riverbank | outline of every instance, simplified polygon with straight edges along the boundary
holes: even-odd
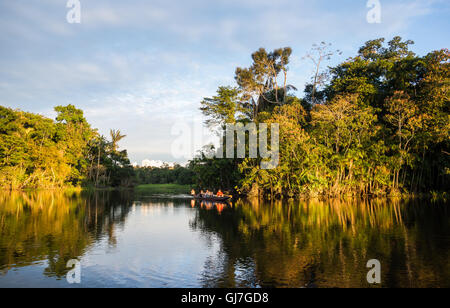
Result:
[[[189,194],[191,189],[192,189],[191,185],[168,184],[142,184],[144,185],[139,185],[135,187],[135,191],[138,193],[159,194]]]
[[[77,186],[75,187],[71,186],[55,188],[38,188],[14,189],[2,189],[5,191],[21,191],[25,192],[36,191],[53,191],[76,192],[84,192],[107,191],[132,191],[148,193],[155,194],[186,194],[190,193],[191,187],[190,185],[168,184],[143,184],[132,187],[106,187],[84,186],[85,187]]]
[[[24,192],[45,191],[61,191],[70,193],[73,192],[94,192],[125,191],[134,192],[140,195],[145,194],[189,194],[194,185],[166,184],[143,184],[132,187],[100,187],[88,186],[82,187],[78,186],[74,187],[71,186],[58,188],[31,188],[19,190],[0,189],[4,191],[20,191]],[[427,193],[403,193],[383,195],[352,195],[340,194],[336,195],[316,194],[305,194],[289,196],[254,195],[250,194],[235,194],[233,199],[246,198],[258,198],[264,200],[287,200],[291,199],[295,200],[316,199],[322,199],[326,200],[331,199],[364,198],[373,199],[381,198],[394,199],[417,199],[428,198],[432,201],[446,201],[450,200],[450,195],[446,192],[440,192],[432,191]]]

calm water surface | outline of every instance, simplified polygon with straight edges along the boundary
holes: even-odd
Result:
[[[368,259],[378,259],[381,263],[382,287],[450,287],[450,215],[449,204],[426,201],[377,200],[365,201],[289,201],[266,203],[254,200],[238,201],[231,205],[192,203],[188,198],[137,196],[132,193],[101,193],[89,194],[45,192],[21,193],[0,193],[0,287],[370,287],[366,280]],[[69,285],[66,279],[69,269],[65,266],[70,258],[81,261],[81,285]]]

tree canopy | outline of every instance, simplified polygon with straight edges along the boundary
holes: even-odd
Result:
[[[218,125],[241,122],[278,123],[280,127],[280,162],[277,168],[263,171],[258,165],[262,157],[228,160],[220,159],[201,154],[190,163],[201,177],[198,185],[222,185],[242,192],[274,195],[323,194],[393,194],[404,192],[448,191],[450,174],[450,110],[449,106],[450,64],[450,54],[448,49],[433,51],[424,56],[418,56],[409,49],[414,42],[395,37],[386,43],[384,38],[368,41],[361,47],[356,55],[333,67],[320,71],[321,66],[317,64],[311,84],[305,85],[305,96],[301,98],[288,93],[291,88],[287,83],[289,58],[292,52],[290,48],[277,49],[270,53],[262,48],[252,54],[252,65],[248,68],[236,68],[236,86],[220,87],[218,92],[221,96],[223,89],[233,89],[231,101],[230,96],[207,98],[203,101],[201,110],[210,123]],[[328,51],[329,44],[323,43],[312,50],[318,54],[309,56],[318,64],[336,53]],[[283,86],[279,85],[280,73]]]
[[[111,130],[112,141],[108,141],[89,125],[84,116],[83,111],[72,105],[54,107],[57,114],[55,121],[36,114],[15,110],[0,106],[0,187],[11,189],[36,188],[54,188],[68,186],[84,186],[88,185],[101,186],[110,186],[131,185],[133,173],[126,150],[118,151],[118,143],[124,136],[118,131]]]

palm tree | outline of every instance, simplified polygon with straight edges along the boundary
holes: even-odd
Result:
[[[112,151],[115,152],[118,148],[118,142],[127,136],[125,135],[121,135],[120,130],[115,130],[111,129],[110,132],[111,139],[111,143]]]

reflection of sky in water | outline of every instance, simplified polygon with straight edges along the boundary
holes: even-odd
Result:
[[[212,242],[210,237],[206,238],[198,231],[193,231],[189,226],[189,220],[193,218],[195,209],[184,207],[174,207],[174,203],[133,204],[122,228],[114,228],[114,246],[105,236],[88,249],[85,255],[80,258],[82,269],[82,279],[80,287],[86,286],[148,287],[201,287],[200,275],[208,258],[216,254],[219,247],[217,236]],[[77,285],[68,285],[64,278],[58,281],[54,278],[48,278],[42,274],[48,265],[46,260],[26,267],[11,269],[4,277],[0,276],[0,287],[28,286],[77,287]]]
[[[238,200],[234,204],[221,206],[175,198],[138,197],[122,193],[99,193],[90,195],[47,193],[14,193],[0,193],[0,287],[271,287],[368,287],[366,262],[374,257],[381,261],[383,286],[398,287],[450,286],[450,230],[448,204],[438,204],[420,200],[408,201],[376,199],[370,200],[324,200],[263,202],[256,200]],[[82,285],[69,285],[65,278],[67,261],[74,258],[80,259],[82,267]]]

